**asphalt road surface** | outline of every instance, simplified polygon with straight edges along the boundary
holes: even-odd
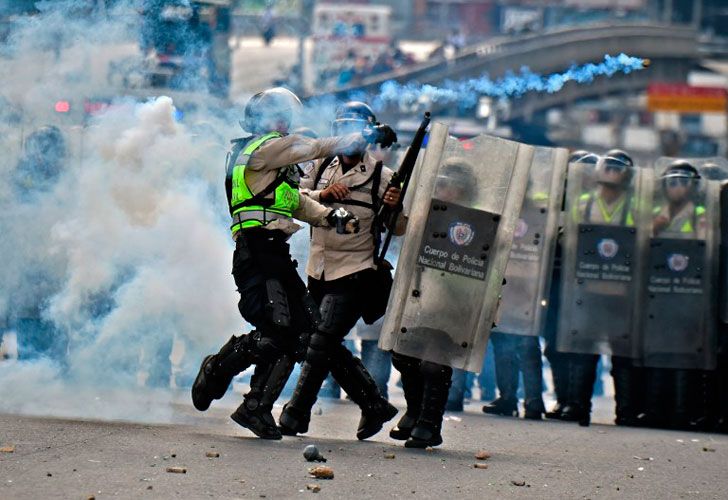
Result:
[[[354,435],[360,413],[351,402],[324,403],[320,415],[314,415],[309,435],[275,442],[259,440],[227,418],[240,398],[230,393],[206,414],[196,414],[181,396],[175,407],[173,423],[159,425],[0,415],[0,447],[11,447],[0,453],[0,498],[212,498],[292,498],[314,495],[330,498],[641,498],[727,498],[728,489],[728,436],[623,428],[598,423],[587,428],[559,422],[533,422],[478,414],[479,405],[470,405],[465,413],[449,414],[444,425],[444,445],[433,451],[407,450],[387,436],[387,428],[368,442],[357,442]],[[301,452],[307,444],[317,444],[336,476],[331,481],[309,478],[308,469],[316,465],[305,461]],[[475,454],[483,449],[492,455],[486,461],[476,460]],[[187,473],[166,472],[168,467],[183,467]],[[321,488],[318,494],[306,488],[315,485]],[[487,464],[487,469],[474,468],[475,463]]]

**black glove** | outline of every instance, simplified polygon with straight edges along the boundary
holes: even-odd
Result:
[[[383,124],[375,124],[374,126],[368,127],[363,130],[362,134],[369,144],[380,144],[382,148],[388,148],[398,141],[396,132],[389,125]]]
[[[342,207],[331,211],[326,218],[330,226],[335,227],[338,234],[350,234],[359,232],[359,219],[353,214]]]

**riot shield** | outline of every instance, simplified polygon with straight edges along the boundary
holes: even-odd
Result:
[[[704,179],[718,181],[724,184],[721,195],[719,222],[720,226],[719,265],[718,299],[719,315],[721,323],[728,323],[728,191],[725,186],[728,182],[728,160],[720,157],[711,157],[707,158],[693,158],[684,160],[696,167]],[[655,169],[660,174],[678,158],[662,157],[655,164]]]
[[[464,143],[448,137],[446,125],[433,124],[422,164],[411,185],[412,198],[407,231],[400,255],[379,344],[382,349],[475,372],[480,371],[490,331],[494,321],[516,221],[523,199],[534,149],[525,145],[488,136],[479,136]]]
[[[568,150],[539,147],[535,150],[525,197],[514,232],[513,242],[505,275],[505,285],[503,286],[495,331],[520,335],[537,336],[541,333],[551,281],[553,260],[557,238],[568,156]]]
[[[595,165],[583,163],[570,164],[567,179],[567,190],[564,232],[561,301],[557,339],[557,351],[635,357],[637,347],[634,336],[639,305],[639,289],[646,236],[640,231],[640,222],[646,218],[645,209],[639,198],[641,178],[645,170],[623,166],[620,170],[614,168],[603,158]]]
[[[650,236],[646,254],[645,281],[642,287],[644,298],[640,324],[642,364],[649,367],[683,369],[711,369],[715,367],[717,346],[716,334],[720,190],[719,182],[705,179],[693,180],[685,179],[683,184],[661,174],[659,169],[646,177],[644,199],[651,205],[651,217],[646,220],[644,230]]]
[[[712,180],[721,181],[728,180],[728,160],[720,157],[694,158],[687,158],[687,159],[668,157],[661,157],[655,162],[654,169],[658,175],[662,174],[668,167],[676,161],[681,160],[693,165],[700,173],[702,177],[708,180]]]

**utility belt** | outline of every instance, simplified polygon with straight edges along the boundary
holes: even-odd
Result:
[[[290,221],[291,217],[267,210],[264,208],[261,210],[253,210],[245,211],[245,210],[238,212],[232,216],[232,222],[231,226],[241,225],[249,221],[255,221],[259,222],[264,226],[275,220],[285,220]],[[246,229],[245,227],[240,229]],[[247,229],[253,229],[252,227]]]

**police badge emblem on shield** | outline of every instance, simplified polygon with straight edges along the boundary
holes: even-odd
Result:
[[[609,238],[601,239],[597,245],[597,249],[600,256],[605,259],[610,259],[614,258],[617,254],[619,249],[619,244],[613,239]]]
[[[449,238],[452,243],[458,246],[466,246],[470,244],[475,237],[475,232],[472,226],[465,222],[456,221],[451,224],[449,228]]]
[[[516,224],[514,231],[514,238],[519,239],[523,238],[527,233],[529,227],[527,223],[524,219],[519,218]]]
[[[667,258],[667,264],[669,269],[674,272],[681,272],[685,271],[688,267],[689,263],[689,256],[681,254],[676,253],[674,254],[670,254]]]

